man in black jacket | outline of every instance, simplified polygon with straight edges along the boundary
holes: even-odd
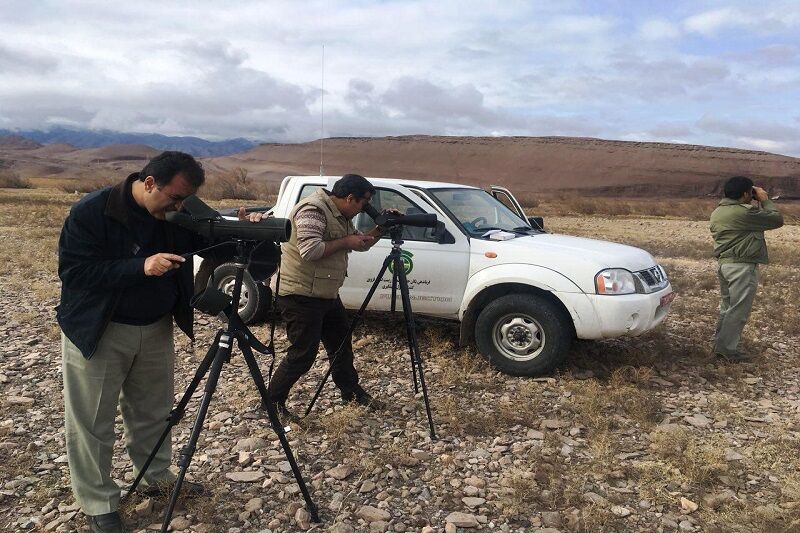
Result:
[[[56,314],[61,327],[67,452],[74,496],[88,518],[92,532],[112,532],[125,531],[117,509],[121,491],[111,476],[115,416],[119,405],[123,418],[127,450],[137,474],[163,431],[174,400],[174,365],[173,320],[184,333],[193,339],[193,315],[188,301],[193,293],[192,265],[179,255],[205,246],[201,239],[187,230],[164,222],[166,211],[180,210],[182,201],[197,191],[204,181],[204,170],[192,156],[179,152],[164,152],[118,185],[89,194],[74,205],[64,224],[59,242],[59,276],[62,281],[61,301]],[[152,493],[173,484],[176,476],[170,469],[171,441],[168,437],[144,477],[142,491]],[[203,492],[202,485],[190,484],[183,489],[194,496]]]

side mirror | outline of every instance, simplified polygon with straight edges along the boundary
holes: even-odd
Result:
[[[529,223],[533,228],[538,229],[544,231],[544,226],[543,217],[539,216],[528,216],[527,219]]]
[[[442,221],[438,221],[434,229],[433,227],[432,235],[436,240],[437,244],[454,244],[455,240],[454,236],[448,231]]]

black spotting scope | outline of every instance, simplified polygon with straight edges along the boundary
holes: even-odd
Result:
[[[248,220],[230,220],[221,216],[219,212],[210,207],[193,194],[183,201],[181,211],[167,212],[165,216],[167,221],[188,229],[193,232],[210,239],[230,238],[254,241],[263,241],[284,242],[291,236],[291,225],[289,220],[284,218],[266,217],[259,222],[252,222]]]
[[[436,228],[438,222],[436,214],[430,214],[426,213],[420,214],[405,215],[389,212],[379,213],[375,207],[368,203],[363,210],[378,226],[385,227],[391,227],[401,225],[428,228]]]

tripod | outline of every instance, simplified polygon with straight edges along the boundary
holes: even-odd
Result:
[[[180,468],[162,524],[161,533],[167,531],[184,478],[196,449],[197,442],[224,364],[230,361],[234,338],[243,355],[262,400],[262,406],[266,411],[273,429],[277,435],[303,497],[312,520],[316,523],[320,521],[318,513],[292,452],[284,428],[280,422],[275,405],[268,396],[267,389],[253,353],[253,349],[265,355],[275,354],[272,342],[267,346],[260,342],[245,325],[239,315],[238,309],[241,293],[243,275],[255,242],[237,239],[236,244],[237,249],[234,262],[237,269],[232,299],[224,311],[227,318],[227,327],[223,327],[217,332],[213,342],[181,399],[167,418],[167,426],[141,470],[128,491],[126,497],[135,490],[170,431],[183,417],[188,403],[202,379],[208,374],[197,416],[188,441],[181,451],[177,464]]]
[[[362,321],[365,310],[378,287],[383,281],[383,276],[388,268],[392,273],[391,298],[391,310],[393,314],[396,309],[396,292],[399,285],[406,329],[415,393],[418,393],[421,387],[423,395],[429,427],[429,432],[432,439],[436,438],[424,373],[423,363],[418,344],[415,324],[412,312],[410,295],[405,268],[402,257],[402,225],[395,225],[390,228],[392,247],[361,306],[353,319],[343,342],[333,356],[326,372],[319,384],[312,399],[306,409],[305,416],[309,414],[312,409],[332,371],[333,365],[358,323]]]

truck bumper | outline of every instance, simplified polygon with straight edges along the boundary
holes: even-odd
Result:
[[[640,335],[658,326],[665,320],[675,294],[670,284],[663,289],[649,294],[637,294],[610,296],[588,294],[579,299],[562,293],[557,294],[565,303],[573,316],[577,337],[583,339],[593,339],[612,338],[627,335],[635,336]]]

